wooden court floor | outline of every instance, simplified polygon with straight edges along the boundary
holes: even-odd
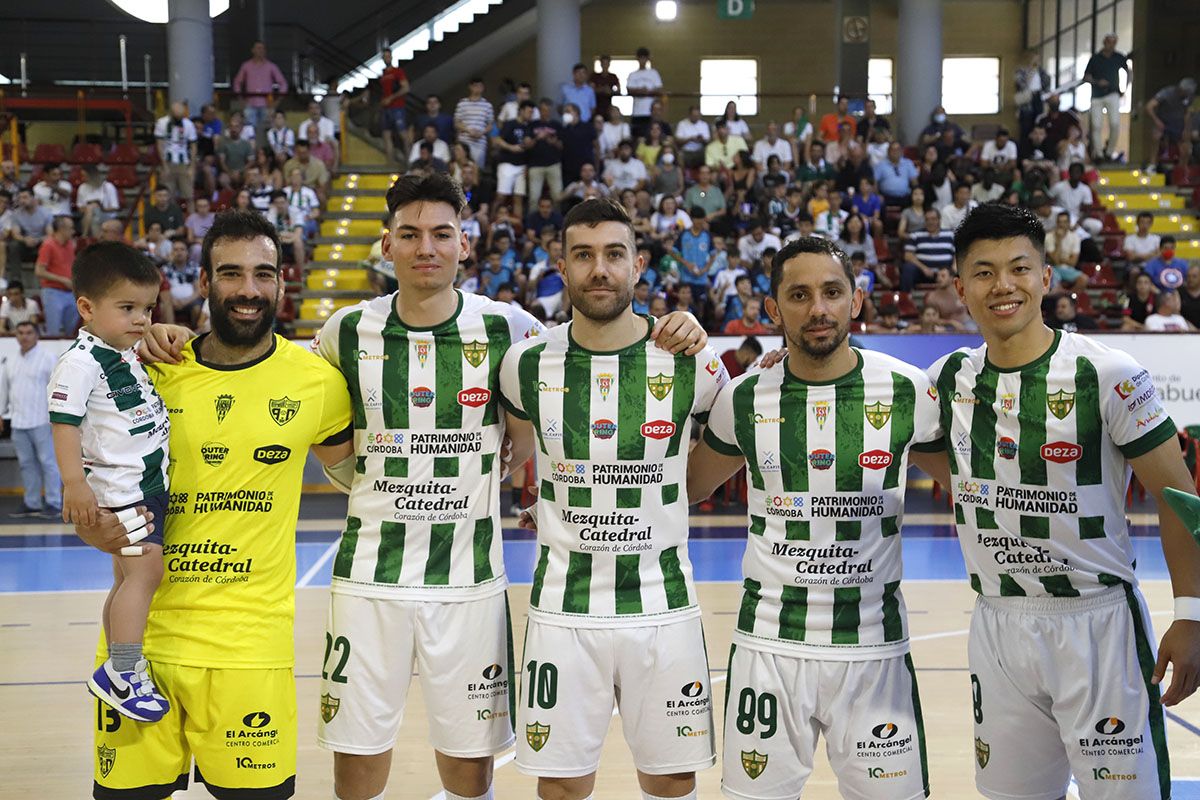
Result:
[[[99,592],[0,595],[0,622],[21,618],[27,627],[0,627],[0,798],[37,798],[41,800],[77,800],[90,797],[95,709],[83,683],[97,637],[96,619],[103,596]],[[969,677],[966,668],[966,634],[974,595],[963,581],[907,581],[904,589],[909,609],[913,657],[918,673],[925,716],[933,797],[975,799]],[[324,587],[297,590],[297,670],[300,717],[300,738],[297,798],[320,800],[332,797],[331,755],[315,745],[326,594]],[[419,683],[414,681],[392,773],[388,798],[437,798],[440,788],[424,733],[426,725]],[[723,698],[728,645],[739,598],[739,585],[708,583],[699,586],[711,666],[714,698]],[[1200,776],[1200,698],[1194,697],[1172,711],[1167,724],[1174,777]],[[598,800],[640,798],[618,718],[613,718],[594,797]],[[535,781],[514,770],[511,752],[498,756],[495,787],[498,798],[535,798]],[[1171,614],[1170,587],[1164,580],[1144,584],[1158,634],[1164,630]],[[804,797],[822,800],[839,797],[832,772],[822,754]],[[522,641],[529,590],[528,585],[511,587],[515,639]],[[700,797],[719,798],[719,765],[699,775]],[[175,797],[209,797],[203,789],[195,787]],[[719,748],[722,721],[719,712],[716,721]]]

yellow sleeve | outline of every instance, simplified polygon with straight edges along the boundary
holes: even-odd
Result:
[[[321,418],[314,444],[334,444],[345,439],[337,435],[352,431],[351,400],[345,379],[341,372],[322,359],[314,358],[318,366],[322,384],[322,403]]]

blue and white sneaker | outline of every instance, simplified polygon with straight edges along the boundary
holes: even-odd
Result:
[[[139,722],[150,723],[159,721],[169,710],[169,703],[157,690],[149,674],[149,662],[145,659],[139,660],[132,671],[119,672],[113,668],[109,658],[96,670],[88,682],[89,691],[99,699],[123,715]]]

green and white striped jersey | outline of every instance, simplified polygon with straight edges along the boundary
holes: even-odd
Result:
[[[395,312],[395,294],[376,298],[332,314],[314,341],[314,349],[345,375],[352,400],[356,467],[349,500],[347,520],[333,568],[332,591],[353,595],[417,600],[464,601],[497,594],[506,587],[499,522],[500,448],[504,433],[504,413],[498,398],[500,364],[511,343],[537,334],[542,327],[531,315],[513,306],[458,292],[459,308],[449,320],[430,330],[406,325]]]
[[[594,352],[583,348],[570,337],[571,324],[556,327],[538,339],[515,344],[505,358],[501,376],[502,399],[515,415],[532,420],[538,436],[538,555],[530,601],[530,617],[547,623],[583,627],[633,627],[693,617],[699,615],[686,544],[689,530],[686,470],[693,420],[703,423],[719,389],[729,380],[722,364],[709,347],[695,356],[671,355],[649,340],[650,321],[644,339],[617,352]]]
[[[155,390],[133,348],[119,352],[86,330],[81,330],[73,343],[59,358],[47,388],[50,422],[79,426],[85,475],[99,507],[113,508],[130,505],[167,490],[169,420],[163,401]]]
[[[1086,336],[1057,332],[1049,352],[1021,368],[1003,370],[988,363],[986,347],[959,350],[936,362],[928,372],[937,389],[953,479],[952,489],[958,534],[973,589],[986,596],[1077,596],[1095,593],[1122,581],[1134,584],[1133,553],[1123,509],[1130,470],[1128,461],[1175,437],[1175,427],[1158,398],[1150,374],[1127,355]]]
[[[764,372],[750,372],[733,381],[716,399],[704,439],[718,453],[746,457],[748,473],[749,538],[743,562],[744,588],[734,642],[787,655],[832,660],[869,660],[902,655],[908,651],[906,612],[900,586],[902,571],[900,536],[909,448],[936,449],[942,447],[937,401],[929,380],[920,369],[881,353],[855,350],[859,366],[833,382],[805,383],[789,371],[786,362]]]

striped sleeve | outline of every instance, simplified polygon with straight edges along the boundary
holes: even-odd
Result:
[[[99,378],[99,364],[93,358],[85,361],[73,357],[74,353],[83,352],[73,347],[58,361],[47,386],[50,422],[77,426],[81,424],[86,412],[89,397]]]
[[[739,446],[735,431],[733,400],[734,390],[738,384],[732,383],[725,386],[718,394],[710,412],[707,426],[704,432],[704,440],[713,450],[724,455],[734,456],[743,455]]]
[[[512,414],[522,420],[528,420],[529,418],[522,404],[519,372],[521,355],[529,349],[518,345],[509,348],[502,361],[500,373],[500,399],[503,406]]]
[[[915,406],[912,448],[922,452],[936,452],[944,449],[944,443],[937,392],[931,380],[926,374],[918,373],[912,377],[915,387],[916,402]]]
[[[720,391],[729,381],[728,373],[723,363],[711,347],[707,347],[694,357],[696,364],[696,388],[692,414],[701,424],[706,421]]]
[[[1101,407],[1107,433],[1126,458],[1137,458],[1176,436],[1176,427],[1163,405],[1148,371],[1126,354],[1114,350],[1097,366],[1099,372]]]
[[[338,349],[339,335],[343,313],[335,313],[328,318],[321,328],[314,336],[309,345],[310,350],[321,357],[334,367],[340,368],[340,361]]]

